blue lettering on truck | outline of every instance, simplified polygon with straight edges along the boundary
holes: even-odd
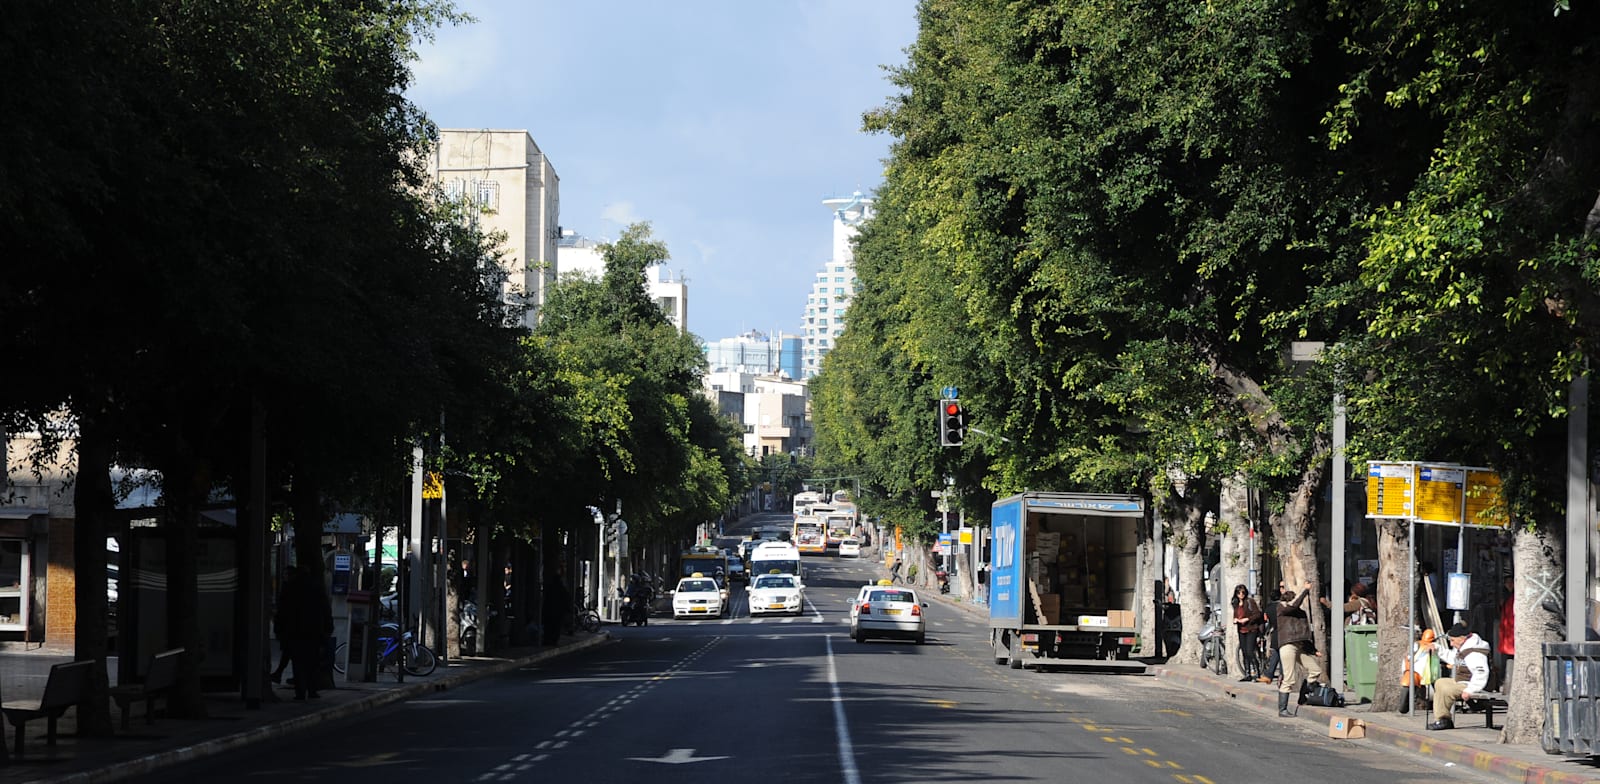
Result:
[[[991,517],[993,548],[991,553],[989,606],[991,619],[1015,619],[1015,624],[1020,625],[1022,617],[1021,593],[1023,560],[1020,555],[1022,545],[1023,503],[1019,497],[1012,502],[1000,502],[992,508]]]

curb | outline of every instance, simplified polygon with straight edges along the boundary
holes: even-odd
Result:
[[[1367,739],[1400,749],[1525,784],[1600,784],[1600,777],[1566,772],[1482,749],[1376,723],[1369,722],[1364,724]],[[1276,691],[1266,692],[1237,689],[1204,677],[1185,674],[1165,666],[1150,666],[1150,672],[1158,678],[1180,682],[1192,688],[1217,691],[1243,704],[1276,714]],[[1311,717],[1316,723],[1325,723],[1333,717],[1354,715],[1349,711],[1301,704],[1297,710],[1297,717]]]
[[[38,784],[100,784],[157,771],[163,768],[237,749],[374,709],[381,706],[434,692],[446,691],[473,681],[546,660],[595,647],[613,641],[609,632],[603,631],[584,640],[514,659],[499,660],[489,664],[474,666],[436,680],[382,690],[334,707],[269,723],[206,741],[150,754],[117,763],[113,766],[37,780]]]

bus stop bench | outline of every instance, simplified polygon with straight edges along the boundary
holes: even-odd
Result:
[[[110,695],[120,709],[122,731],[129,728],[129,716],[132,704],[139,701],[145,702],[146,707],[145,716],[147,725],[155,722],[155,703],[158,698],[167,698],[178,682],[179,668],[185,649],[181,647],[155,654],[150,660],[143,683],[120,685],[110,690]]]
[[[1504,712],[1508,705],[1505,695],[1499,692],[1484,691],[1473,693],[1472,698],[1468,700],[1456,700],[1451,707],[1452,716],[1458,710],[1465,710],[1471,712],[1482,711],[1485,717],[1485,727],[1493,729],[1493,717],[1496,707]]]
[[[92,659],[54,665],[51,669],[41,698],[37,700],[21,700],[0,702],[0,713],[15,729],[14,753],[18,760],[22,757],[26,722],[38,718],[46,718],[48,722],[47,744],[52,746],[56,745],[57,721],[66,711],[84,700],[88,693],[90,684],[90,668],[95,665]]]

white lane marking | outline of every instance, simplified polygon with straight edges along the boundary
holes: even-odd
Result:
[[[825,636],[828,661],[828,675],[836,727],[836,733],[843,784],[860,784],[860,776],[855,760],[842,698],[831,641],[833,634]]]

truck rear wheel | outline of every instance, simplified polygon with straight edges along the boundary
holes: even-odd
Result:
[[[993,630],[991,640],[994,662],[997,665],[1004,665],[1008,662],[1009,654],[1004,642],[1005,638],[1004,633],[998,630]]]
[[[1018,670],[1023,668],[1021,635],[1014,632],[1009,634],[1009,659],[1008,664],[1011,669]]]

